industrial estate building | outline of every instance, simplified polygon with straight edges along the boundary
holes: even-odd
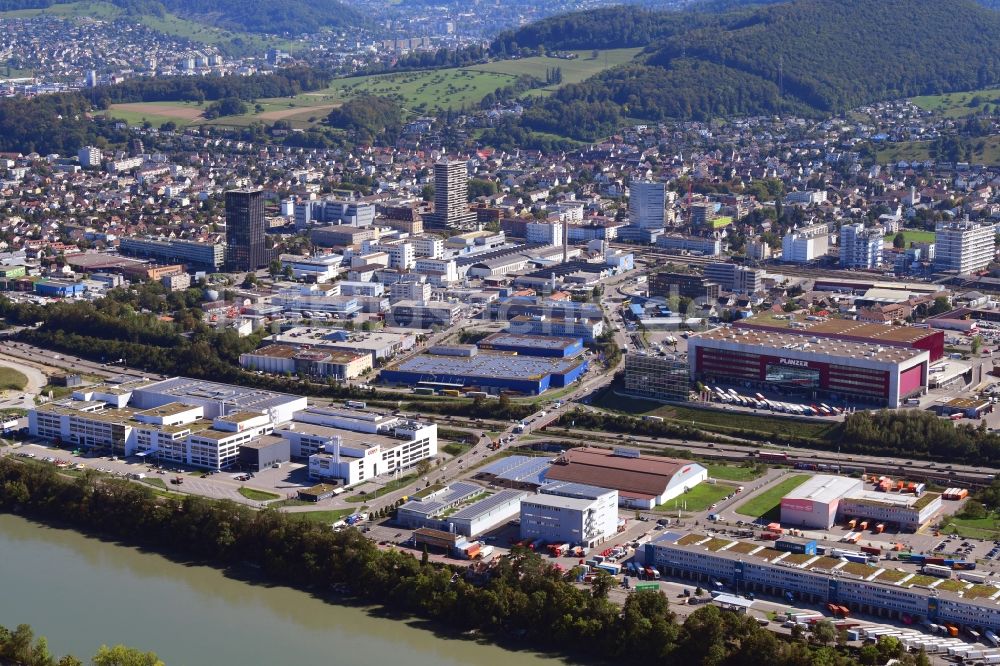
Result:
[[[618,512],[618,491],[584,484],[563,482],[552,482],[541,486],[537,494],[523,497],[520,502],[520,536],[524,539],[541,539],[548,543],[567,543],[591,548],[617,533],[619,523]]]
[[[847,562],[841,559],[820,555],[802,555],[793,561],[787,551],[777,551],[760,544],[711,538],[705,535],[667,532],[646,545],[643,553],[645,565],[657,568],[664,575],[703,583],[718,582],[744,594],[752,592],[782,597],[786,595],[810,604],[835,603],[854,611],[914,623],[949,623],[1000,632],[1000,605],[990,597],[964,598],[958,593],[946,590],[906,585],[912,575],[898,576],[898,572],[867,564],[863,574],[849,572],[843,568]]]
[[[827,396],[831,399],[860,400],[896,409],[906,398],[926,393],[929,374],[929,352],[921,350],[804,336],[794,333],[738,328],[720,328],[691,336],[688,341],[688,356],[691,379],[708,383],[738,383],[774,391],[812,396]]]
[[[912,492],[907,487],[901,492],[866,490],[861,479],[820,474],[813,476],[804,483],[786,495],[781,501],[781,522],[785,527],[828,529],[838,522],[846,522],[852,519],[871,521],[871,526],[877,523],[900,530],[914,532],[934,518],[942,507],[940,495],[917,488]]]
[[[512,352],[520,355],[562,358],[571,358],[577,356],[583,352],[583,342],[581,338],[515,334],[508,332],[501,332],[490,335],[477,343],[478,349],[502,352]]]
[[[417,385],[458,388],[469,387],[491,392],[510,391],[533,395],[544,393],[547,389],[567,386],[578,379],[587,371],[588,359],[578,356],[573,358],[530,356],[510,353],[482,352],[472,345],[437,346],[427,352],[386,367],[380,374],[381,382],[413,386]]]
[[[130,380],[77,389],[69,399],[50,402],[28,411],[29,432],[34,436],[54,440],[79,448],[104,450],[120,456],[135,456],[217,470],[240,464],[249,469],[258,469],[295,458],[308,459],[311,477],[348,485],[402,470],[437,454],[437,426],[429,423],[359,409],[307,407],[306,398],[185,378],[175,378],[157,382]]]
[[[521,499],[528,493],[518,490],[503,490],[494,494],[475,484],[458,482],[424,496],[412,499],[398,508],[396,521],[409,529],[428,528],[455,533],[468,537],[474,537],[508,521],[518,515],[521,505]]]
[[[241,368],[275,374],[284,374],[323,379],[349,380],[360,376],[372,369],[372,354],[353,351],[338,351],[319,349],[305,349],[282,345],[269,345],[253,352],[241,354],[240,359]]]
[[[353,332],[321,327],[295,327],[265,338],[265,342],[300,348],[318,349],[334,351],[366,353],[371,356],[373,364],[389,359],[398,354],[412,349],[416,343],[416,334],[411,331],[391,330],[384,330],[377,332]]]
[[[571,449],[555,459],[545,474],[546,481],[561,481],[595,486],[617,490],[621,506],[643,509],[650,509],[676,498],[707,479],[707,469],[693,462],[660,457],[643,456],[638,450],[621,447],[611,450],[585,447]]]
[[[331,483],[350,485],[408,468],[437,454],[437,425],[398,416],[359,409],[313,406],[296,413],[295,421],[277,429],[276,433],[289,441],[291,456],[296,459],[308,459],[309,477]]]

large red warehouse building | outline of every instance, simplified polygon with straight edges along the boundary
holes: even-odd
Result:
[[[944,353],[945,336],[943,331],[909,326],[896,326],[842,319],[818,319],[813,321],[790,315],[779,315],[788,319],[777,319],[773,313],[747,319],[734,323],[735,328],[769,331],[826,339],[847,341],[893,347],[899,347],[927,351],[932,363],[943,357]]]
[[[773,331],[725,327],[691,336],[688,341],[689,367],[692,379],[708,383],[735,383],[773,391],[828,397],[832,400],[861,401],[896,408],[907,398],[925,393],[928,380],[929,352],[912,348],[884,346]]]

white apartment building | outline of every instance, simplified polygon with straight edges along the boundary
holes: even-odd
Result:
[[[100,149],[92,146],[84,146],[78,152],[78,158],[82,167],[87,168],[93,168],[101,166],[102,157],[102,153]]]
[[[960,274],[970,273],[986,268],[996,255],[996,226],[964,220],[954,222],[938,223],[936,227],[934,269],[940,271],[954,271]]]
[[[883,237],[883,231],[882,227],[867,228],[861,223],[845,224],[840,228],[840,264],[842,268],[854,268],[869,269],[878,267],[882,263]]]

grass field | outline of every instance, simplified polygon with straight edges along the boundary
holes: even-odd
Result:
[[[465,69],[472,71],[495,73],[515,76],[530,75],[545,80],[547,71],[557,67],[561,70],[562,80],[560,84],[546,87],[533,92],[537,94],[550,93],[562,85],[578,83],[607,69],[632,61],[642,51],[641,47],[628,49],[612,49],[598,51],[595,59],[593,51],[577,51],[578,59],[567,59],[541,56],[493,62],[482,65],[471,66]]]
[[[666,503],[656,507],[655,511],[670,512],[679,510],[685,510],[689,512],[695,512],[707,510],[713,504],[724,498],[732,492],[733,488],[726,485],[702,483],[689,491]]]
[[[911,242],[926,243],[931,243],[935,242],[936,235],[935,232],[914,230],[903,230],[904,237],[907,248]],[[896,234],[888,234],[883,238],[886,242],[891,244],[894,239]]]
[[[336,522],[341,519],[354,513],[355,509],[326,510],[288,514],[290,515],[304,519],[311,522],[331,524]]]
[[[966,92],[949,93],[940,95],[921,96],[910,98],[911,102],[922,109],[934,112],[950,118],[958,118],[986,111],[992,111],[994,106],[1000,103],[1000,88],[991,88]],[[985,109],[988,105],[989,109]]]
[[[732,434],[733,431],[744,430],[770,435],[788,435],[819,440],[827,439],[836,428],[836,423],[817,423],[789,417],[780,417],[750,414],[714,409],[698,409],[664,404],[653,401],[623,397],[608,389],[595,398],[592,404],[596,407],[633,416],[653,415],[682,424],[689,425],[709,431]]]
[[[12,368],[0,366],[0,390],[22,390],[26,387],[28,380],[26,376],[20,372]]]
[[[747,481],[755,479],[762,476],[764,470],[760,468],[728,465],[712,463],[713,464],[704,464],[708,471],[709,476],[720,480],[737,481]]]
[[[910,161],[923,161],[931,158],[929,150],[931,146],[930,142],[913,141],[890,144],[877,152],[877,161],[881,163],[897,162],[901,160]],[[989,166],[1000,165],[1000,136],[979,137],[971,139],[973,148],[971,161],[975,163],[981,163]]]
[[[106,114],[135,125],[148,121],[157,126],[169,121],[181,126],[206,124],[245,126],[257,120],[272,123],[277,120],[287,120],[296,129],[307,128],[326,117],[331,109],[354,97],[367,94],[391,97],[401,100],[405,110],[412,115],[444,111],[476,108],[487,94],[512,83],[518,75],[529,74],[544,79],[547,68],[560,67],[562,71],[562,85],[579,82],[603,70],[632,60],[641,49],[599,50],[596,60],[588,50],[575,60],[541,57],[495,62],[463,68],[393,73],[335,79],[328,88],[285,98],[268,98],[255,101],[261,108],[241,116],[229,116],[209,121],[200,117],[201,108],[192,103],[172,102],[148,104],[115,104]],[[221,39],[231,34],[168,15],[157,29],[206,42],[211,38]],[[534,91],[543,94],[559,87],[555,85]],[[281,42],[280,47],[288,49],[293,45]],[[251,37],[240,34],[244,42]]]
[[[950,519],[948,524],[942,531],[947,534],[956,534],[964,538],[995,539],[1000,538],[1000,516],[992,514],[986,518],[976,519],[954,517]]]
[[[373,492],[364,494],[358,494],[346,497],[345,500],[349,502],[363,502],[372,499],[377,498],[406,486],[416,480],[417,474],[410,474],[391,481]]]
[[[266,501],[280,499],[280,495],[273,493],[245,487],[238,488],[239,495],[240,494],[248,499],[256,501]]]
[[[738,514],[755,518],[761,517],[773,520],[780,520],[780,506],[781,498],[810,478],[809,474],[796,474],[784,478],[777,484],[740,505],[735,510]]]

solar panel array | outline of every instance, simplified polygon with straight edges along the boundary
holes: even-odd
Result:
[[[495,476],[500,479],[540,485],[544,482],[544,474],[556,456],[525,456],[515,455],[494,462],[482,468],[481,473]]]
[[[449,517],[449,520],[473,520],[493,510],[525,495],[524,491],[510,490],[504,490],[464,508]]]

